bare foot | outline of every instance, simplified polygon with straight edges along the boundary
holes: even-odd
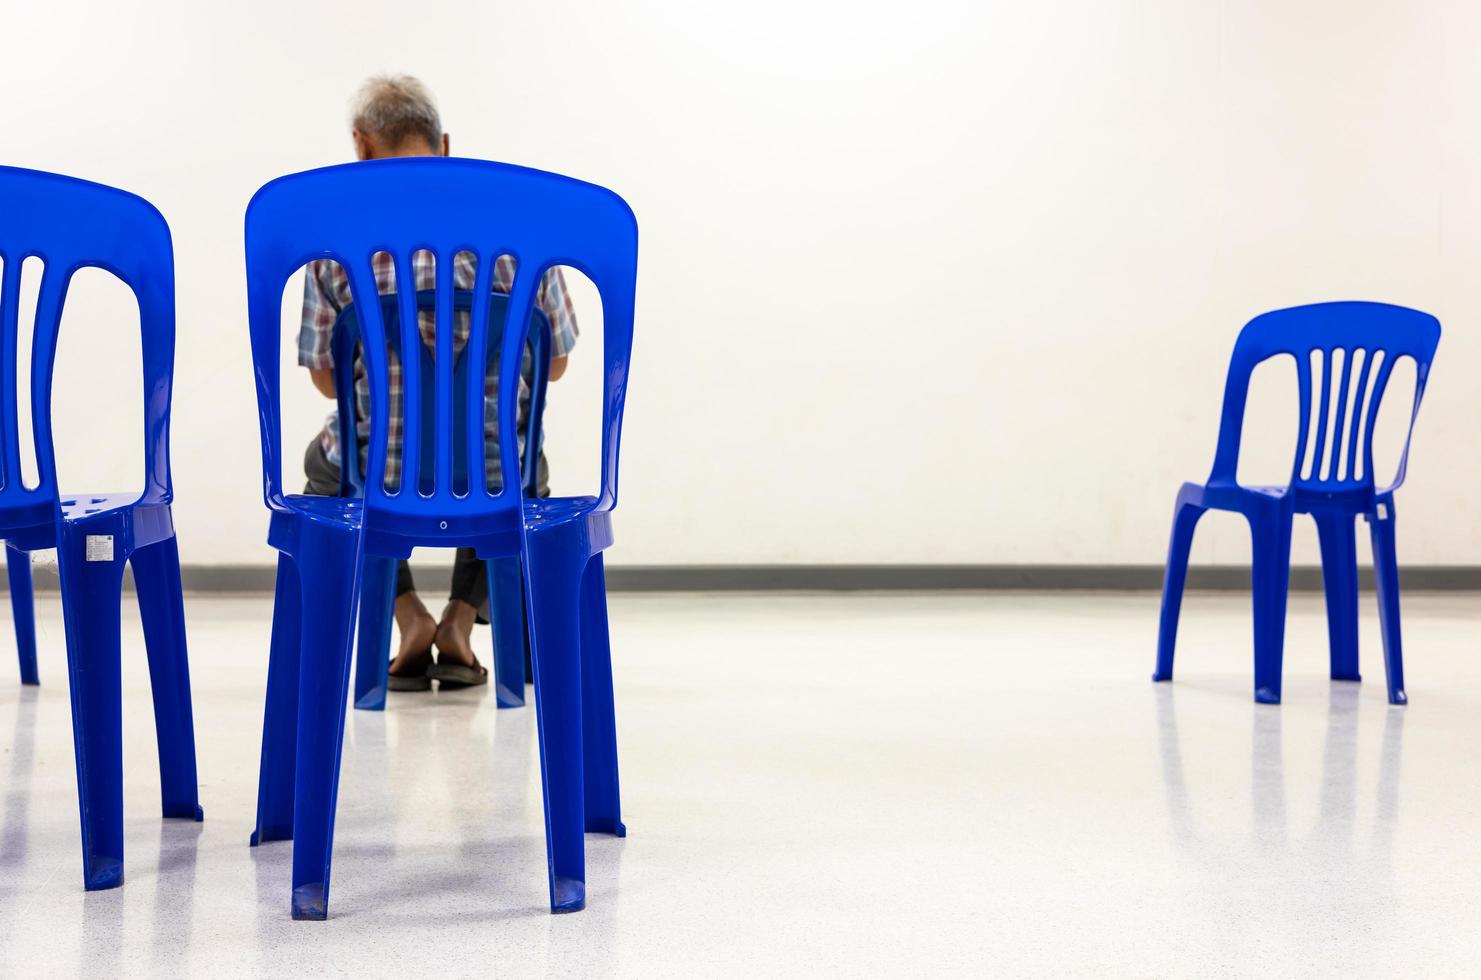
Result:
[[[389,673],[396,675],[420,675],[432,663],[430,649],[438,630],[438,625],[415,592],[407,592],[396,598],[394,614],[400,637],[398,652],[389,669]]]
[[[472,668],[478,663],[471,648],[471,633],[476,620],[476,607],[460,600],[451,600],[443,611],[441,622],[436,625],[434,641],[439,653],[439,662],[446,664],[459,664]]]

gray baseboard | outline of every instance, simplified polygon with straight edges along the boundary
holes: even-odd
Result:
[[[609,588],[624,591],[862,591],[1045,590],[1160,591],[1162,584],[1162,566],[1124,565],[789,565],[783,566],[635,566],[608,568]],[[1401,570],[1401,588],[1418,591],[1481,590],[1481,566],[1414,566]],[[1248,566],[1204,566],[1190,568],[1187,588],[1202,590],[1248,590],[1251,582]],[[1323,583],[1319,566],[1296,566],[1291,569],[1292,590],[1320,591]],[[1371,568],[1360,570],[1361,588],[1373,589]]]
[[[760,565],[612,566],[606,571],[610,590],[632,592],[858,591],[1061,590],[1144,591],[1161,589],[1162,566],[1128,565],[881,565]],[[201,593],[269,593],[274,589],[276,569],[269,565],[186,565],[181,571],[186,590]],[[1481,566],[1409,566],[1401,570],[1401,587],[1414,591],[1481,591]],[[1203,590],[1247,590],[1250,584],[1247,566],[1201,566],[1190,569],[1188,588]],[[434,595],[447,592],[451,574],[450,565],[415,566],[418,589]],[[1298,591],[1318,591],[1323,586],[1319,567],[1298,565],[1291,570],[1291,589]],[[59,584],[54,571],[39,565],[34,572],[36,589],[55,592]],[[1372,589],[1371,568],[1361,570],[1362,588]]]

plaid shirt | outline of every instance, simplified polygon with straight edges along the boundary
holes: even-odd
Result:
[[[333,327],[341,311],[353,301],[347,274],[334,260],[314,260],[307,268],[299,343],[299,364],[310,369],[335,369],[332,346]],[[536,302],[551,323],[551,358],[566,356],[579,336],[574,310],[559,268],[548,271],[537,293]],[[399,486],[403,427],[401,366],[394,352],[388,352],[390,409],[385,480],[387,487]],[[497,365],[491,365],[485,377],[486,425],[486,478],[490,486],[500,485],[500,466],[497,424]],[[370,393],[363,357],[357,355],[354,365],[356,421],[362,473],[368,457]],[[394,261],[388,253],[377,253],[371,261],[379,295],[396,293]],[[429,252],[418,252],[412,257],[416,290],[427,290],[435,287],[435,264]],[[476,265],[471,253],[461,252],[454,257],[454,289],[473,289]],[[337,409],[329,414],[320,438],[328,460],[343,466],[338,444]],[[492,289],[508,293],[513,283],[515,266],[508,255],[497,258]],[[467,345],[471,318],[468,312],[456,311],[453,317],[455,354]],[[435,312],[419,311],[419,329],[424,344],[435,345]],[[529,391],[522,377],[520,399],[521,417],[527,408]]]

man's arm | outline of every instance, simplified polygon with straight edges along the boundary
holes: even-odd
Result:
[[[337,395],[333,368],[309,368],[310,377],[314,386],[321,394],[330,399],[335,399]],[[564,372],[564,363],[560,370]],[[552,370],[552,379],[556,376]]]
[[[538,291],[537,302],[551,324],[551,358],[549,367],[548,380],[556,381],[566,372],[568,356],[579,334],[574,311],[561,270],[557,267],[548,271]]]
[[[548,381],[555,381],[560,379],[565,372],[568,360],[568,355],[563,355],[556,357],[552,357],[550,363],[548,377]],[[331,389],[333,384],[331,371],[330,381]]]
[[[333,360],[331,346],[333,326],[338,315],[338,306],[330,295],[322,275],[325,270],[323,260],[314,260],[306,269],[304,296],[299,337],[299,364],[308,368],[313,386],[324,396],[331,399],[336,397]]]

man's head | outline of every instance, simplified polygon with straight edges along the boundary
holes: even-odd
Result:
[[[449,152],[449,139],[442,129],[438,112],[430,94],[418,79],[407,75],[370,77],[362,86],[353,101],[351,121],[357,159],[362,160],[414,156],[446,156]]]

